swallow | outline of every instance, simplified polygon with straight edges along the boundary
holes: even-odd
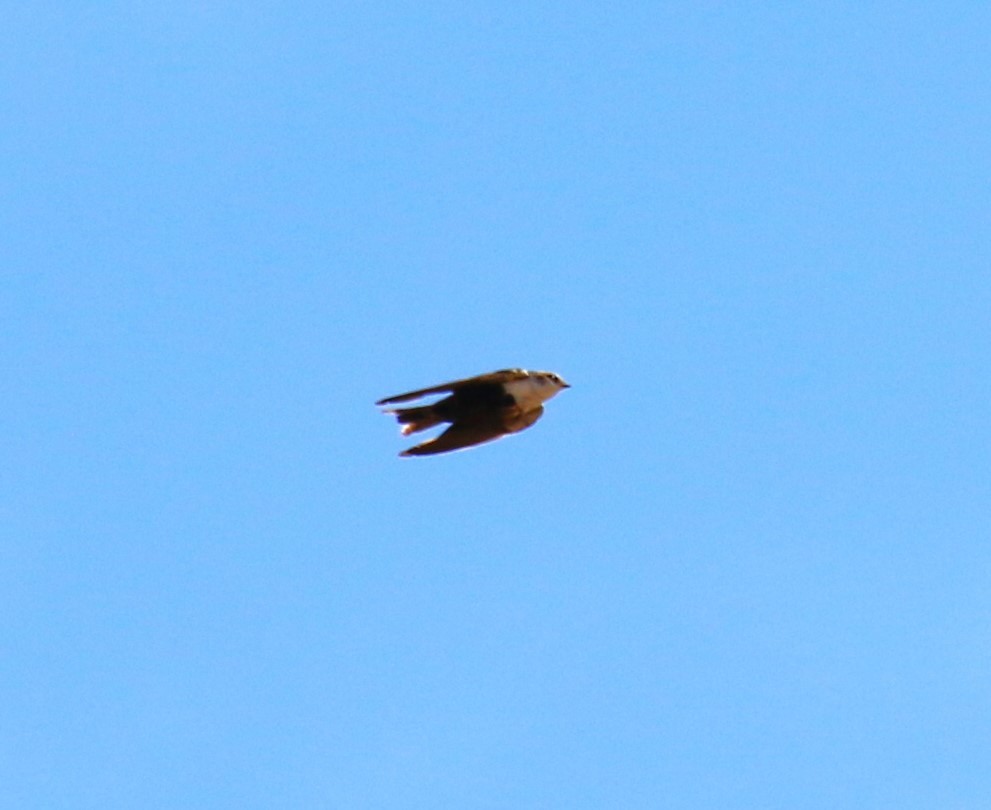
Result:
[[[400,456],[419,456],[443,453],[479,445],[531,427],[543,415],[543,403],[570,386],[558,375],[550,372],[507,369],[467,378],[382,399],[376,405],[385,406],[406,402],[435,394],[450,394],[432,404],[400,408],[387,408],[385,412],[395,415],[404,436],[446,423],[451,425],[437,437],[403,451]]]

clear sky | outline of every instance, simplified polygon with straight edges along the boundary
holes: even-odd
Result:
[[[991,789],[991,11],[985,3],[180,3],[8,3],[0,25],[0,423],[0,708],[0,807],[7,808],[788,808],[987,808]],[[508,366],[555,370],[572,383],[530,432],[466,452],[426,459],[396,458],[409,443],[372,403],[389,394]]]

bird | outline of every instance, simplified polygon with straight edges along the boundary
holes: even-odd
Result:
[[[381,399],[375,405],[387,406],[419,399],[426,396],[445,393],[449,395],[431,404],[399,408],[387,408],[385,412],[396,416],[404,436],[446,423],[451,425],[435,438],[402,451],[399,455],[404,457],[433,455],[472,447],[531,427],[543,415],[543,403],[571,385],[552,372],[512,368],[478,375]]]

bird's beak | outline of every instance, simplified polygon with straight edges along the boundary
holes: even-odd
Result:
[[[562,388],[570,388],[571,386],[569,383],[565,382],[562,379]]]

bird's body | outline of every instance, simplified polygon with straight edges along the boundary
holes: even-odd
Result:
[[[490,441],[528,428],[538,420],[543,412],[543,403],[565,388],[571,387],[557,375],[550,372],[528,371],[521,369],[507,369],[451,382],[383,399],[377,405],[388,405],[409,401],[433,394],[448,393],[446,397],[428,405],[388,409],[402,426],[403,436],[445,423],[452,425],[436,438],[406,450],[401,455],[429,455],[457,450]]]

